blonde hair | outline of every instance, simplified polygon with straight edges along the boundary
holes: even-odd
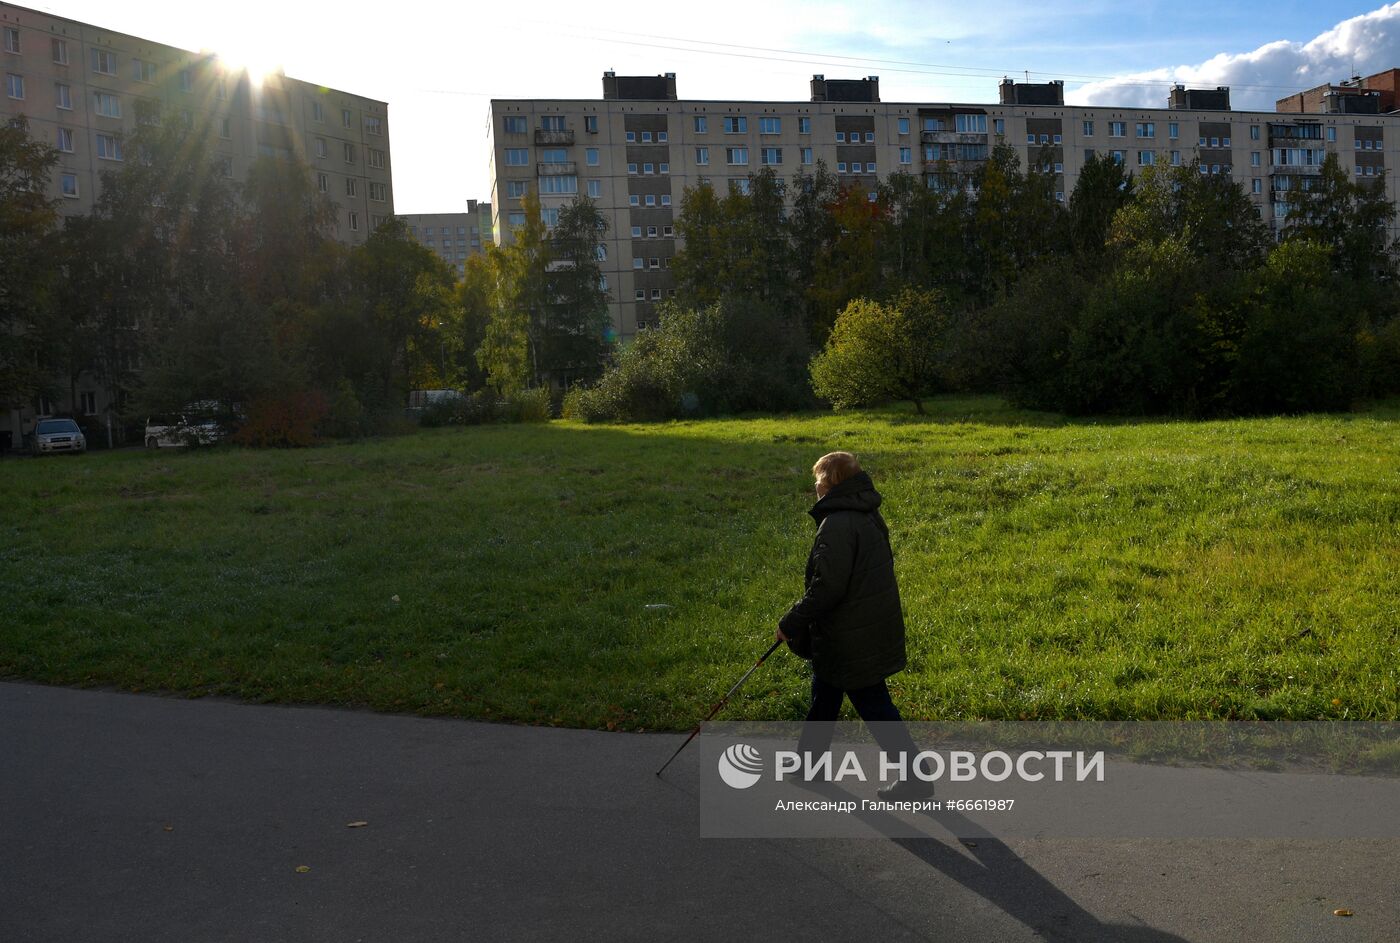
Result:
[[[819,487],[824,486],[828,490],[853,476],[862,470],[856,458],[851,452],[837,451],[824,455],[815,462],[812,471]]]

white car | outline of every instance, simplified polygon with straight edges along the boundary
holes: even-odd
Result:
[[[226,430],[213,418],[177,416],[173,417],[148,418],[145,429],[144,440],[147,449],[212,445],[226,436]]]

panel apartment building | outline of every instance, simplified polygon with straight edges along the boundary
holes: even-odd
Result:
[[[492,240],[491,204],[468,199],[466,213],[401,214],[398,218],[408,227],[409,234],[422,245],[432,250],[451,267],[459,279],[464,275],[466,261],[469,256],[483,254],[485,244]]]
[[[277,74],[259,82],[242,72],[225,68],[213,53],[189,51],[0,1],[0,68],[5,84],[0,100],[0,122],[26,116],[32,137],[55,146],[59,159],[51,180],[51,193],[65,216],[89,213],[99,195],[102,171],[119,169],[124,161],[123,138],[159,110],[175,114],[206,136],[225,176],[239,183],[259,156],[300,157],[311,165],[317,186],[338,205],[338,238],[349,245],[363,242],[375,226],[394,214],[387,103]],[[26,408],[0,408],[0,436],[19,446],[41,416],[70,413],[100,418],[109,411],[109,392],[86,375],[78,384],[77,401],[42,399]]]
[[[521,200],[529,189],[537,191],[547,223],[577,193],[592,197],[610,221],[603,271],[612,300],[613,324],[624,340],[656,319],[656,304],[675,294],[669,261],[676,252],[675,219],[684,190],[705,181],[718,188],[747,189],[748,175],[768,166],[785,180],[822,162],[847,185],[874,193],[878,181],[898,171],[921,175],[931,187],[964,182],[1000,141],[1018,148],[1022,166],[1055,175],[1057,198],[1066,201],[1088,156],[1107,153],[1133,171],[1155,164],[1199,164],[1202,173],[1227,175],[1242,184],[1263,218],[1278,230],[1296,193],[1317,175],[1326,153],[1337,151],[1346,170],[1360,178],[1382,175],[1400,117],[1391,113],[1400,72],[1395,71],[1328,87],[1280,101],[1276,112],[1232,112],[1228,88],[1172,88],[1164,109],[1064,105],[1063,83],[1023,84],[1002,80],[998,104],[888,103],[880,101],[878,76],[845,81],[813,76],[808,100],[791,102],[679,100],[675,74],[631,78],[604,72],[602,99],[493,99],[491,105],[493,208],[498,242],[506,243],[523,219]],[[1395,180],[1385,179],[1392,200]]]
[[[258,156],[298,156],[313,167],[318,186],[339,206],[338,239],[349,244],[361,243],[378,223],[393,215],[387,103],[277,74],[258,82],[246,73],[225,68],[214,53],[189,51],[0,1],[0,71],[4,72],[5,92],[0,98],[0,121],[25,115],[33,137],[54,145],[60,154],[51,189],[65,214],[89,213],[99,193],[101,171],[118,169],[124,159],[122,138],[157,107],[172,112],[206,135],[227,177],[240,182]]]

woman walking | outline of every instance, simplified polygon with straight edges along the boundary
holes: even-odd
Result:
[[[806,567],[804,596],[780,619],[777,634],[797,654],[812,661],[812,700],[798,750],[805,754],[827,753],[844,698],[849,698],[858,714],[870,727],[886,756],[905,755],[908,770],[917,750],[890,695],[885,679],[906,667],[905,629],[887,527],[878,510],[883,499],[852,453],[835,451],[821,457],[813,466],[817,502],[809,511],[818,528]],[[910,777],[878,790],[887,799],[923,798],[933,794],[933,784]]]

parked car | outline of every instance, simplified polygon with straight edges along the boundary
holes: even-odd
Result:
[[[71,419],[42,419],[37,423],[30,442],[31,452],[35,457],[62,452],[81,453],[86,450],[86,439],[76,422]]]

